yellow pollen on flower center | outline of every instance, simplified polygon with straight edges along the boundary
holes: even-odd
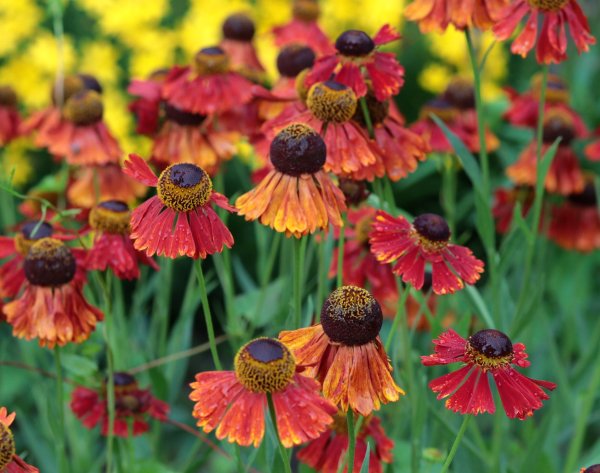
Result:
[[[570,0],[528,0],[530,5],[531,6],[539,9],[543,11],[550,12],[557,11],[563,8],[567,5]]]
[[[270,393],[280,391],[286,388],[291,381],[295,372],[296,364],[295,359],[287,347],[278,340],[263,337],[251,341],[244,345],[235,356],[234,363],[236,377],[244,387],[250,391],[258,393]]]
[[[119,234],[124,235],[130,232],[130,212],[128,207],[125,203],[118,201],[105,201],[96,206],[90,211],[89,218],[89,223],[93,230],[97,230],[111,234]]]
[[[362,245],[367,244],[372,225],[372,219],[369,217],[361,219],[357,224],[355,228],[356,238],[358,242]]]
[[[204,48],[197,52],[194,58],[194,69],[197,74],[201,75],[205,75],[223,73],[227,72],[229,69],[229,59],[225,52],[221,48],[215,47],[210,47],[208,48]]]
[[[80,126],[90,125],[101,120],[103,115],[103,105],[100,95],[96,91],[88,90],[83,90],[73,95],[67,100],[63,109],[63,116],[69,121]]]
[[[428,252],[432,252],[433,253],[438,252],[443,249],[448,245],[448,241],[433,241],[419,234],[414,228],[410,233],[411,237],[418,240],[419,246],[423,249]]]
[[[12,461],[14,454],[16,453],[14,440],[13,435],[9,427],[0,421],[0,471],[4,471],[4,468],[8,466]]]
[[[470,362],[478,366],[484,371],[486,371],[510,365],[513,361],[514,357],[514,352],[512,343],[508,337],[503,333],[494,329],[484,329],[470,336],[467,340],[465,351],[465,355]]]
[[[480,367],[485,371],[486,371],[504,366],[508,366],[513,360],[514,356],[512,353],[501,357],[489,357],[475,349],[469,344],[467,344],[466,355],[470,361]]]
[[[179,163],[171,165],[164,170],[160,175],[157,189],[159,198],[164,205],[179,212],[188,212],[207,204],[210,199],[212,192],[212,181],[205,171],[196,165],[189,163]]]
[[[349,121],[355,113],[357,106],[357,99],[355,94],[352,89],[332,81],[329,81],[315,84],[309,90],[306,103],[311,112],[320,120],[326,122],[343,123]]]

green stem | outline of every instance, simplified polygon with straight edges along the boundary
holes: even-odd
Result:
[[[366,97],[361,97],[359,101],[368,132],[370,138],[372,139],[374,138],[374,134],[372,121],[365,98]]]
[[[456,167],[454,161],[454,157],[449,153],[442,156],[442,187],[441,191],[442,201],[441,203],[452,235],[456,235],[456,202],[457,178]]]
[[[319,243],[318,266],[317,296],[316,307],[317,324],[319,322],[320,314],[319,308],[323,305],[324,295],[326,289],[328,272],[329,269],[326,264],[326,255],[327,243],[332,236],[332,232],[331,228],[327,234],[327,238],[323,238]]]
[[[295,238],[293,241],[294,259],[293,270],[294,271],[293,278],[293,290],[294,312],[294,327],[299,328],[302,323],[302,287],[304,263],[304,254],[306,249],[305,236],[303,242],[303,238]]]
[[[336,289],[343,286],[343,265],[344,257],[345,235],[345,223],[339,230],[339,234],[337,254],[337,261]]]
[[[355,427],[354,414],[350,407],[347,412],[347,425],[349,445],[348,444],[347,459],[348,471],[354,471],[355,456],[356,440],[356,431]]]
[[[211,313],[209,304],[204,275],[200,259],[194,260],[194,265],[198,282],[203,310],[209,342],[210,350],[215,367],[219,372],[223,369],[218,353],[215,338],[215,336]]]
[[[273,268],[280,245],[281,239],[281,234],[275,231],[273,238],[267,260],[264,270],[260,276],[260,284],[261,288],[256,308],[255,309],[255,321],[263,306],[267,292],[267,286],[272,273]]]
[[[449,453],[439,473],[446,473],[448,470],[457,452],[459,446],[464,435],[469,422],[472,416],[468,415],[465,415],[461,426],[457,434],[453,444]]]
[[[270,415],[273,425],[278,444],[278,448],[284,467],[286,473],[292,473],[290,461],[285,448],[282,443],[281,440],[277,424],[277,421],[275,409],[271,393],[266,393],[269,411]]]
[[[404,288],[398,302],[397,309],[392,325],[384,346],[386,353],[389,352],[393,338],[400,322],[404,317],[406,313],[405,306],[406,308],[406,301],[410,291],[408,288]],[[398,288],[401,289],[402,285],[398,279]],[[404,361],[408,363],[408,359]],[[407,324],[403,324],[407,327],[408,329]]]
[[[57,421],[59,430],[56,440],[56,450],[59,466],[59,471],[62,473],[68,473],[70,469],[69,463],[67,457],[65,445],[66,434],[65,429],[64,394],[64,380],[61,359],[60,346],[55,346],[54,350],[54,354],[56,369],[56,390],[58,413],[58,419]]]

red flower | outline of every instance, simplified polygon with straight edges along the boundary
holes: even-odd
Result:
[[[85,300],[83,293],[84,275],[76,276],[77,263],[73,252],[59,240],[52,238],[42,238],[31,246],[24,263],[24,269],[27,280],[23,294],[17,299],[3,306],[7,321],[13,326],[13,335],[19,338],[31,339],[38,338],[40,345],[52,348],[57,344],[62,346],[70,342],[80,343],[86,340],[95,328],[97,322],[103,319],[103,313]]]
[[[402,216],[395,218],[380,209],[377,213],[370,237],[371,250],[380,262],[389,263],[397,259],[392,271],[402,277],[403,281],[418,289],[423,288],[426,262],[431,265],[434,293],[439,294],[453,293],[464,287],[463,279],[467,284],[475,284],[483,271],[483,262],[474,257],[469,248],[451,244],[449,227],[443,218],[434,214],[422,214],[415,218],[412,225]]]
[[[490,29],[498,19],[508,0],[415,0],[405,8],[404,14],[409,20],[418,22],[421,33],[427,33],[432,31],[443,32],[451,24],[456,28],[462,30],[472,26],[482,30]]]
[[[114,435],[127,438],[130,434],[129,422],[133,423],[131,433],[136,436],[149,431],[148,416],[164,422],[169,414],[169,406],[164,402],[153,397],[149,390],[142,390],[133,376],[127,373],[117,372],[114,376],[115,398],[115,406]],[[102,436],[108,435],[109,423],[106,388],[106,383],[103,383],[102,389],[98,391],[83,387],[74,388],[70,405],[72,411],[82,422],[86,428],[91,429],[100,423]]]
[[[580,473],[600,473],[600,464],[596,464],[591,466],[587,468],[581,468]]]
[[[24,461],[16,454],[15,441],[10,427],[15,418],[16,414],[12,413],[9,415],[5,407],[0,407],[0,471],[3,473],[39,473],[39,469],[28,464]]]
[[[197,425],[207,433],[216,429],[216,437],[220,440],[225,439],[243,446],[259,446],[264,436],[265,426],[265,412],[267,405],[267,393],[271,394],[275,410],[276,423],[282,444],[288,448],[318,437],[332,421],[332,415],[337,411],[331,403],[319,396],[319,386],[317,382],[296,372],[296,366],[294,358],[286,346],[277,340],[266,338],[259,338],[249,342],[238,351],[234,360],[235,371],[216,371],[197,373],[195,382],[190,384],[193,390],[189,398],[195,402],[192,415],[198,420]]]
[[[332,75],[334,80],[351,88],[359,98],[364,96],[368,93],[367,83],[363,74],[363,67],[366,72],[366,78],[370,80],[375,96],[379,101],[383,101],[398,93],[404,82],[404,69],[397,61],[394,53],[384,53],[377,50],[378,46],[400,39],[400,35],[393,30],[389,25],[384,25],[373,38],[360,30],[349,30],[341,34],[337,39],[335,45],[337,53],[325,56],[317,60],[312,70],[307,77],[305,84],[309,87],[317,82],[330,80]]]
[[[17,137],[19,133],[20,117],[17,106],[17,97],[13,89],[9,86],[0,86],[0,145],[4,146],[13,139]]]
[[[167,76],[162,88],[162,97],[171,105],[183,111],[193,113],[205,115],[224,112],[240,105],[248,103],[252,97],[252,83],[236,72],[231,72],[229,59],[224,50],[218,47],[210,47],[202,49],[196,53],[193,67],[174,67]]]
[[[346,416],[342,413],[334,416],[334,422],[330,428],[318,438],[310,442],[298,452],[297,458],[302,462],[321,473],[336,473],[347,451],[349,442],[347,428]],[[370,442],[369,467],[369,473],[383,473],[383,463],[388,464],[392,462],[392,451],[394,443],[385,433],[378,417],[372,416],[365,419],[363,424],[356,437],[354,465],[352,469],[352,473],[359,473],[367,451],[367,442]],[[346,466],[344,472],[349,471]]]
[[[157,177],[142,158],[131,153],[124,167],[124,173],[148,186],[157,187],[158,195],[149,199],[133,211],[131,221],[131,237],[134,241],[134,247],[150,256],[155,254],[173,258],[184,255],[196,259],[221,251],[225,245],[230,249],[234,242],[232,235],[211,207],[211,203],[232,212],[234,208],[228,204],[226,197],[214,191],[211,180],[207,173],[195,165],[190,163],[174,164],[168,167]]]
[[[255,33],[255,26],[253,21],[246,15],[242,13],[236,13],[227,17],[222,26],[223,39],[219,45],[229,57],[232,70],[239,73],[248,79],[259,81],[263,78],[265,71],[258,57],[253,41]]]
[[[523,420],[527,417],[533,415],[533,411],[542,407],[542,401],[550,398],[541,388],[555,390],[556,384],[529,378],[514,369],[512,364],[523,368],[530,366],[523,343],[513,344],[504,333],[490,329],[479,331],[466,340],[450,329],[433,341],[435,348],[434,354],[420,357],[424,366],[444,365],[459,362],[465,363],[460,369],[433,380],[428,384],[434,393],[438,393],[437,399],[449,398],[444,402],[448,409],[465,414],[495,413],[495,407],[488,380],[488,372],[493,376],[506,414],[509,418],[517,418]]]
[[[168,72],[166,69],[160,69],[153,72],[147,80],[132,80],[127,89],[128,94],[138,97],[134,101],[129,104],[129,110],[135,114],[137,120],[136,133],[153,136],[157,129],[160,117],[161,95],[161,86],[165,79]]]
[[[492,211],[494,217],[496,221],[496,228],[498,232],[503,234],[508,232],[511,226],[514,213],[515,205],[519,202],[521,205],[521,213],[524,218],[527,215],[533,203],[534,197],[534,188],[526,186],[507,188],[499,188],[495,191],[494,198],[494,205]]]
[[[579,53],[588,51],[590,45],[595,44],[595,38],[591,35],[587,18],[576,0],[515,0],[509,7],[505,9],[497,23],[493,26],[493,30],[497,38],[502,41],[507,40],[513,33],[524,17],[529,16],[524,28],[512,44],[511,51],[525,57],[536,44],[537,39],[536,57],[537,61],[544,64],[559,63],[566,60],[567,39],[566,32],[567,25]],[[538,15],[541,15],[541,31],[538,38]]]
[[[115,200],[110,200],[102,202],[91,210],[89,217],[89,225],[95,232],[93,246],[87,254],[86,265],[88,269],[104,271],[109,267],[119,279],[137,279],[140,275],[139,264],[146,264],[155,270],[159,269],[158,265],[144,253],[135,249],[130,238],[130,214],[129,207],[123,202]]]

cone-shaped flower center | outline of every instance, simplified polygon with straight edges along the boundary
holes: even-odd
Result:
[[[255,26],[253,21],[246,15],[242,13],[237,13],[229,16],[222,25],[222,32],[225,39],[249,42],[253,39],[255,32]]]
[[[229,67],[229,59],[224,50],[219,47],[207,47],[209,48],[204,48],[197,52],[194,59],[194,70],[200,75],[214,74],[227,72]]]
[[[585,207],[597,207],[597,197],[593,181],[587,181],[583,191],[581,193],[568,195],[569,202]]]
[[[283,47],[277,57],[277,67],[280,74],[285,77],[295,78],[300,72],[313,66],[315,61],[315,53],[310,47],[294,44]]]
[[[306,22],[310,22],[315,21],[319,18],[320,13],[320,9],[317,0],[295,0],[293,4],[293,18]]]
[[[350,88],[344,85],[334,81],[327,81],[314,84],[309,90],[306,103],[311,112],[320,120],[324,122],[344,123],[351,119],[355,112],[357,107],[357,99],[354,91]]]
[[[375,125],[383,122],[387,117],[389,113],[389,101],[384,101],[382,102],[377,100],[372,90],[369,90],[366,96],[364,97],[372,124]],[[367,127],[367,125],[362,108],[357,106],[353,119],[364,127]]]
[[[528,0],[530,5],[531,6],[539,9],[546,12],[558,11],[565,7],[570,0]]]
[[[463,79],[454,79],[449,85],[444,93],[444,98],[452,105],[462,110],[474,108],[475,106],[475,98],[473,85],[471,81]]]
[[[135,378],[131,374],[124,372],[116,372],[114,375],[115,399],[115,407],[120,410],[137,411],[142,404],[142,400],[138,398],[135,394],[138,388],[138,384]],[[104,379],[104,398],[108,397],[106,391],[108,383],[108,379]]]
[[[358,181],[347,178],[339,178],[339,187],[342,191],[345,197],[347,204],[351,205],[356,206],[367,199],[369,192],[365,181]]]
[[[513,359],[513,346],[508,336],[498,330],[490,329],[486,329],[478,332],[468,338],[466,348],[466,356],[475,364],[481,367],[482,369],[487,370],[510,364]]]
[[[77,125],[83,126],[93,124],[101,120],[103,115],[103,106],[100,95],[96,91],[88,90],[81,90],[70,97],[66,102],[63,111],[64,117],[68,120]]]
[[[73,279],[76,269],[76,264],[75,259],[70,249],[59,240],[52,238],[43,238],[32,245],[25,259],[24,266],[25,276],[32,285],[51,287],[57,287],[68,283]]]
[[[568,103],[569,99],[569,94],[567,85],[560,77],[553,74],[549,74],[547,83],[546,94],[546,99],[548,103]],[[531,86],[533,94],[538,100],[541,92],[542,78],[541,74],[536,74],[531,81]]]
[[[17,103],[17,97],[12,87],[8,86],[0,86],[0,106],[11,107],[16,107]]]
[[[202,168],[190,163],[171,164],[160,174],[158,186],[158,197],[164,205],[173,209],[179,212],[188,212],[205,205],[210,199],[212,192],[212,182],[209,176]]]
[[[355,227],[355,232],[357,241],[362,245],[368,248],[369,234],[371,230],[372,226],[372,216],[367,216],[358,221]]]
[[[342,286],[331,293],[323,304],[321,315],[321,322],[324,331],[331,340],[349,346],[366,344],[376,339],[382,326],[383,320],[381,309],[379,304],[367,290],[354,286]]]
[[[96,77],[90,74],[79,73],[78,76],[82,82],[84,88],[88,90],[92,90],[102,94],[102,87]]]
[[[283,390],[291,381],[295,371],[295,361],[289,349],[278,340],[262,337],[251,341],[244,345],[235,356],[234,365],[237,378],[244,387],[252,392],[269,393]]]
[[[420,119],[431,119],[430,115],[435,115],[443,121],[447,123],[451,121],[456,117],[458,110],[442,96],[441,96],[428,101],[421,110]]]
[[[278,133],[270,145],[270,158],[273,165],[279,172],[294,176],[298,176],[302,174],[314,174],[320,171],[326,160],[326,146],[322,138],[310,127],[301,123],[297,123],[288,126]]]
[[[371,37],[364,32],[359,30],[347,30],[338,37],[335,44],[337,51],[344,56],[350,56],[359,57],[364,56],[372,52],[375,47],[375,44]]]
[[[0,422],[0,471],[4,471],[5,467],[12,462],[13,457],[16,452],[14,440],[13,435],[9,427],[5,425],[1,420]]]
[[[116,200],[108,200],[100,203],[90,211],[89,218],[89,225],[95,230],[106,232],[112,234],[125,234],[129,233],[130,212],[126,203]]]
[[[40,222],[27,222],[22,228],[20,232],[15,235],[15,249],[23,256],[27,255],[32,245],[39,239],[52,236],[53,230],[52,226],[46,222],[38,223]]]
[[[593,465],[584,470],[583,473],[600,473],[600,464],[597,464]]]
[[[62,87],[62,92],[63,104],[71,97],[75,94],[85,89],[85,86],[82,78],[78,75],[69,75],[64,77]],[[58,100],[58,93],[60,82],[55,82],[52,87],[51,94],[53,103],[56,104]]]
[[[451,234],[447,222],[441,216],[434,214],[429,213],[425,214],[422,214],[415,218],[413,222],[413,226],[422,246],[429,251],[435,251],[445,246],[448,242]]]
[[[557,138],[561,137],[562,139],[560,143],[561,146],[569,145],[574,139],[576,134],[574,125],[572,119],[564,112],[560,110],[554,110],[549,112],[547,116],[544,118],[543,133],[543,139],[544,143],[550,144],[554,142]]]
[[[180,125],[185,126],[197,126],[201,124],[205,120],[206,116],[199,114],[186,112],[179,109],[167,103],[164,106],[166,119],[174,122]]]

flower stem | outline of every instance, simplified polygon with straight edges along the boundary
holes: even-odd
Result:
[[[214,330],[212,321],[212,317],[208,300],[205,281],[200,259],[194,260],[194,265],[198,282],[203,310],[207,331],[212,358],[216,369],[220,371],[223,369],[217,350]]]
[[[337,267],[336,288],[343,287],[343,263],[344,257],[345,235],[345,224],[339,229],[339,234],[337,254],[338,259],[337,260]]]
[[[463,421],[459,430],[449,453],[439,473],[446,473],[448,470],[457,452],[459,446],[464,435],[469,422],[472,416],[468,415],[465,415]]]
[[[57,421],[59,430],[56,440],[56,450],[59,466],[59,471],[62,473],[68,473],[70,469],[66,453],[65,442],[66,435],[65,428],[64,397],[64,383],[61,359],[60,346],[55,346],[54,350],[54,354],[56,370],[56,390],[58,413],[58,417]]]
[[[277,421],[275,409],[271,393],[266,393],[269,411],[275,432],[277,440],[279,452],[284,465],[285,473],[292,473],[290,463],[290,461],[285,448],[282,443],[277,425]]]
[[[406,308],[406,301],[410,291],[407,287],[402,292],[402,294],[398,302],[397,309],[394,319],[384,346],[386,353],[389,352],[395,333],[398,327],[401,320],[406,313],[405,306]],[[401,286],[402,286],[398,279],[398,287],[400,290]],[[406,327],[404,328],[408,329],[408,325],[409,324],[405,323]],[[407,363],[410,361],[406,360],[404,361]]]
[[[361,97],[359,101],[361,106],[361,108],[363,115],[367,128],[369,136],[372,140],[374,138],[374,134],[372,121],[365,98],[366,97]]]
[[[294,312],[294,327],[299,328],[302,322],[302,287],[304,263],[304,256],[306,248],[306,237],[301,238],[295,238],[293,242],[294,257],[293,260],[293,290]]]
[[[347,454],[347,459],[348,471],[354,471],[355,456],[356,440],[356,431],[355,427],[354,414],[350,407],[347,412],[347,420],[348,440],[349,442]]]

